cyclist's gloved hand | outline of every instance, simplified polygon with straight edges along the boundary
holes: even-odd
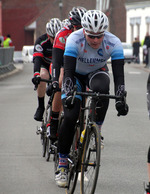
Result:
[[[32,78],[32,83],[37,86],[40,82],[41,78],[39,75],[37,75]]]
[[[69,109],[72,109],[74,105],[74,102],[75,98],[74,100],[72,95],[69,95],[66,99],[65,103],[65,107]]]
[[[118,112],[118,114],[116,115],[120,116],[120,115],[124,116],[128,114],[129,108],[127,104],[123,101],[117,101],[116,104],[116,109]]]
[[[51,96],[53,92],[53,90],[58,90],[59,88],[59,83],[56,81],[53,82],[53,83],[49,85],[46,89],[46,94],[49,96]]]

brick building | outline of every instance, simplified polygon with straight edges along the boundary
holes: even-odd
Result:
[[[45,33],[45,26],[47,22],[50,18],[57,17],[63,19],[67,18],[69,12],[72,8],[73,6],[77,6],[79,5],[84,7],[88,9],[95,9],[96,3],[96,1],[90,0],[61,0],[25,0],[27,1],[21,0],[0,0],[2,3],[2,31],[3,37],[10,33],[16,51],[17,51],[21,50],[23,45],[32,45],[37,37],[44,33]]]
[[[0,0],[0,10],[2,7],[0,18],[0,31],[5,37],[8,33],[11,35],[13,42],[16,51],[20,51],[23,45],[30,45],[34,44],[35,39],[42,34],[45,33],[45,26],[48,20],[53,17],[57,17],[61,19],[67,18],[69,12],[73,6],[82,6],[88,9],[96,9],[94,8],[100,9],[100,6],[96,5],[107,4],[109,5],[107,10],[105,10],[108,14],[110,26],[109,27],[109,31],[118,36],[122,41],[126,41],[126,13],[125,2],[131,2],[142,1],[140,0],[83,0],[25,0],[27,1],[21,0]]]

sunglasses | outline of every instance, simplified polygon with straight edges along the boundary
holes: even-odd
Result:
[[[85,31],[85,34],[91,39],[95,39],[95,38],[99,39],[103,37],[104,35],[104,33],[98,34],[100,35],[95,34],[91,34]]]

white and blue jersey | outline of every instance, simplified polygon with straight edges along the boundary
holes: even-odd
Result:
[[[65,52],[64,55],[73,57],[77,58],[76,67],[76,73],[78,73],[82,75],[86,75],[87,74],[103,67],[106,65],[108,59],[111,57],[111,60],[124,59],[123,48],[120,39],[111,33],[107,31],[105,31],[104,37],[102,42],[99,48],[98,49],[94,49],[88,45],[88,44],[83,33],[83,28],[79,30],[74,32],[70,34],[67,40],[65,48]]]

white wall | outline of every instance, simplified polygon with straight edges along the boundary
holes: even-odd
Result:
[[[139,39],[141,43],[144,39],[147,32],[147,30],[146,17],[150,17],[150,1],[140,1],[142,2],[130,3],[125,4],[126,8],[126,42],[133,44],[132,43],[135,37],[137,37],[139,35]],[[138,18],[139,18],[139,34],[138,33],[137,26],[135,23],[133,28],[134,29],[132,33],[131,26],[131,19],[135,20],[133,19]],[[140,60],[142,63],[143,55],[143,50],[141,46],[140,51]],[[149,28],[149,36],[150,34],[150,26]]]
[[[141,42],[144,39],[147,32],[146,17],[150,17],[150,2],[148,2],[140,1],[143,3],[139,4],[141,3],[135,3],[137,4],[134,3],[126,4],[126,8],[127,14],[126,12],[127,17],[126,30],[126,40],[128,43],[132,43],[132,37],[131,39],[132,35],[134,38],[138,35],[137,33],[137,29],[135,24],[134,26],[134,34],[132,34],[131,29],[130,21],[132,17],[133,18],[140,17],[141,20],[140,25],[140,31],[139,38]],[[141,9],[140,7],[141,4]],[[150,31],[149,32],[150,34]]]

